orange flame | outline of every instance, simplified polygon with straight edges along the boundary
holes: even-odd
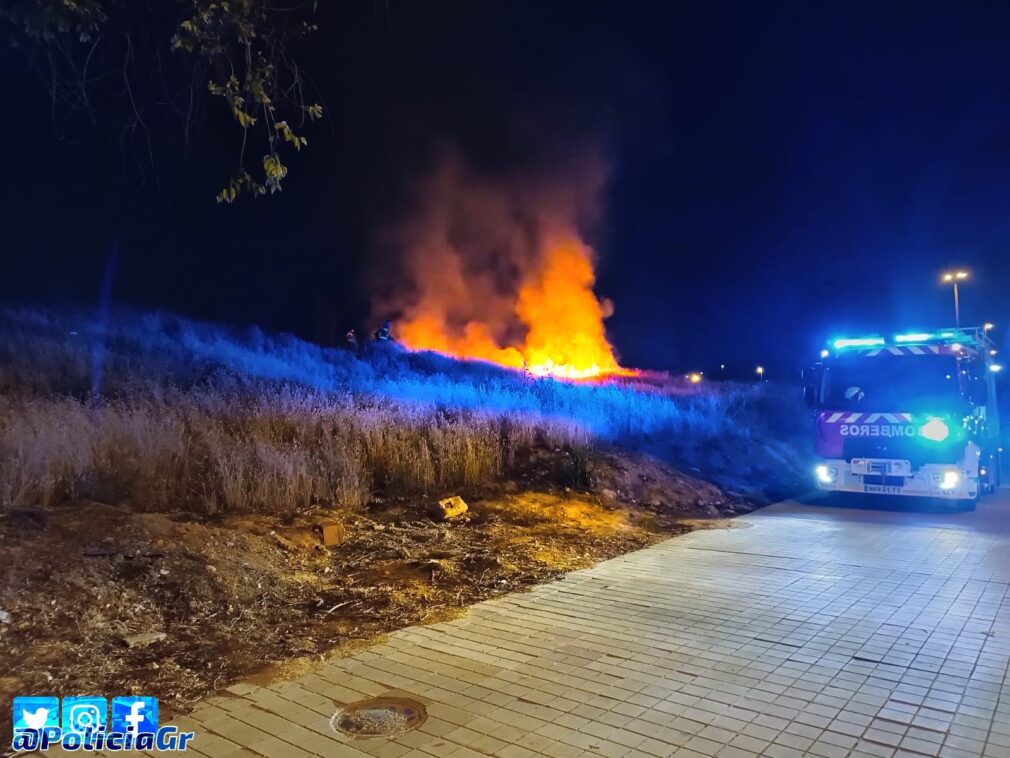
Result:
[[[539,376],[553,376],[571,379],[589,379],[615,375],[630,375],[634,372],[621,367],[605,334],[604,321],[612,312],[612,303],[596,296],[593,290],[595,279],[591,250],[574,235],[554,235],[545,243],[537,267],[524,276],[515,295],[514,316],[525,329],[525,335],[511,344],[503,344],[494,336],[501,331],[500,326],[471,320],[453,334],[438,311],[414,313],[396,329],[398,339],[408,348],[430,350],[463,359],[483,360],[515,369],[522,369]]]

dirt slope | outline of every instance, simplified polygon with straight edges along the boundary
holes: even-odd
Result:
[[[8,663],[0,677],[3,698],[19,694],[144,693],[162,698],[168,711],[184,711],[200,698],[240,678],[319,659],[406,625],[444,620],[477,601],[538,583],[699,526],[697,519],[714,519],[752,509],[756,502],[728,496],[719,488],[644,456],[609,451],[582,462],[567,460],[561,451],[541,451],[527,461],[519,478],[480,492],[462,492],[470,510],[458,520],[439,522],[428,514],[429,499],[377,499],[358,511],[318,511],[287,518],[261,515],[202,517],[190,513],[152,514],[83,500],[55,507],[7,510],[0,518],[0,607],[10,615],[0,626],[0,659]],[[318,524],[339,522],[347,532],[342,544],[323,547]],[[125,640],[134,634],[164,632],[165,639],[130,648]],[[580,488],[551,485],[560,471],[585,480]]]

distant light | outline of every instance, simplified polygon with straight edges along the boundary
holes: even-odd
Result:
[[[939,333],[939,336],[943,338],[951,338],[956,336],[956,333],[952,331],[945,331]]]
[[[701,382],[703,377],[700,373],[694,372],[688,375],[688,378],[691,383],[696,384]]]
[[[834,340],[833,345],[836,349],[840,349],[848,347],[864,347],[883,346],[885,343],[883,338],[877,337],[868,337],[864,338],[843,338]]]
[[[725,364],[720,364],[720,368],[721,370],[725,370]]]
[[[990,322],[986,322],[983,327],[984,331],[989,331],[993,329],[994,328],[994,324]]]
[[[950,434],[950,428],[942,419],[936,418],[930,418],[927,422],[920,427],[920,435],[928,440],[936,442],[941,442],[947,439]]]
[[[969,278],[969,272],[961,270],[950,272],[944,272],[942,275],[942,281],[948,283],[958,281],[962,281]]]
[[[830,351],[826,349],[822,349],[820,353],[820,358],[825,358],[829,357],[830,353]]]
[[[959,271],[955,273],[955,278],[959,280],[967,279],[969,275],[968,272],[963,271]]]
[[[911,333],[907,334],[895,335],[895,342],[901,343],[916,342],[924,342],[929,340],[935,336],[931,333]]]
[[[951,349],[956,352],[962,351],[963,347],[960,343],[956,343],[952,343],[951,345]]]
[[[1001,364],[991,364],[990,367],[990,371],[996,373],[1000,372],[1003,368]]]
[[[961,476],[959,472],[955,471],[947,471],[943,473],[941,482],[940,482],[939,487],[944,490],[951,490],[957,487],[961,480]]]
[[[990,356],[994,356],[996,355],[998,351],[995,349],[991,349],[989,352]]]
[[[830,484],[834,482],[837,477],[837,469],[828,467],[827,465],[822,464],[815,467],[815,474],[819,482],[826,484]]]
[[[763,375],[765,370],[762,365],[761,367],[760,365],[756,367],[756,373],[759,375]]]

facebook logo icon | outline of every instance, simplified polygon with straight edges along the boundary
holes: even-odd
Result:
[[[158,702],[156,697],[115,697],[112,701],[112,710],[111,714],[112,732],[118,732],[134,737],[141,734],[158,732]]]

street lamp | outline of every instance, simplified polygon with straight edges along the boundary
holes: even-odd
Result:
[[[944,272],[941,277],[941,281],[946,284],[952,284],[953,288],[955,309],[955,326],[960,327],[959,300],[959,295],[958,284],[969,278],[969,272],[962,270],[951,271]]]
[[[765,380],[763,379],[765,370],[763,366],[758,366],[757,365],[756,372],[759,378],[759,382]]]

